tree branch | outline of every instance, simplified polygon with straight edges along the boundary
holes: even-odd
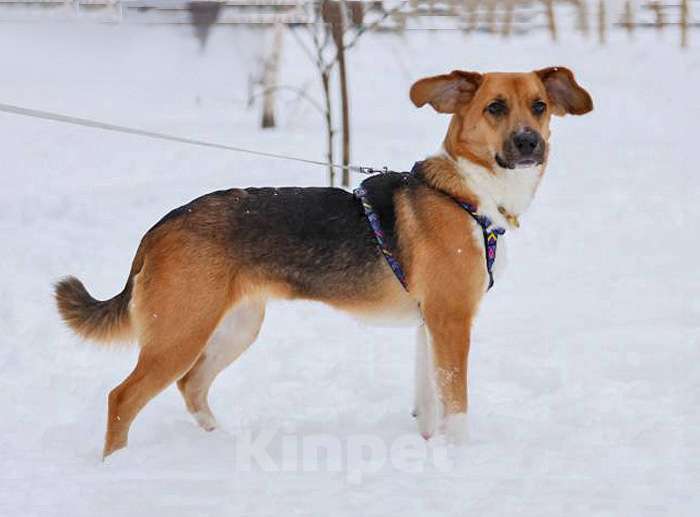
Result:
[[[270,92],[284,90],[291,91],[297,93],[299,98],[302,98],[309,102],[311,105],[323,115],[325,115],[325,111],[323,107],[316,101],[306,93],[303,89],[296,87],[288,85],[276,85],[264,89],[261,91],[250,96],[251,100]]]
[[[399,5],[385,12],[377,19],[369,25],[361,25],[355,34],[355,35],[348,43],[344,45],[344,49],[347,50],[355,46],[360,38],[364,33],[373,31],[378,27],[390,16],[401,10],[408,2],[410,0],[403,0]],[[334,57],[325,67],[329,70],[334,66],[338,59],[338,53],[337,51]]]

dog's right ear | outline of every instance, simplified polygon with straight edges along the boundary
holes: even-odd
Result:
[[[428,103],[439,113],[455,113],[459,107],[470,102],[483,80],[483,76],[479,73],[456,70],[450,73],[421,79],[414,83],[410,90],[410,99],[418,108]]]

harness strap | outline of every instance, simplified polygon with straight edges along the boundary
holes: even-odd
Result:
[[[358,188],[354,190],[354,194],[361,202],[363,209],[377,241],[379,248],[393,272],[406,291],[408,291],[406,276],[399,262],[389,249],[379,217],[369,201],[368,194],[363,182]],[[494,285],[493,267],[496,257],[498,237],[505,234],[505,228],[494,226],[490,218],[477,212],[476,208],[466,202],[446,194],[472,217],[481,228],[484,239],[486,268],[489,277],[488,292]],[[419,175],[421,168],[421,162],[415,162],[410,174]]]
[[[406,291],[408,291],[405,274],[399,262],[392,254],[386,242],[385,235],[382,229],[379,218],[368,199],[367,190],[361,186],[354,190],[354,195],[360,200],[366,216],[369,222],[381,251],[390,267],[395,275]]]
[[[486,265],[489,278],[489,284],[487,290],[489,290],[494,286],[493,266],[495,261],[497,248],[498,236],[505,234],[505,229],[501,227],[497,227],[493,226],[491,220],[486,216],[478,214],[473,206],[465,202],[455,199],[455,202],[465,210],[479,225],[482,229],[484,240]]]

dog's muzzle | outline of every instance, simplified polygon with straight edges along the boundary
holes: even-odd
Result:
[[[496,160],[501,167],[511,169],[526,167],[542,164],[544,159],[546,145],[539,132],[531,128],[527,127],[512,133],[504,143],[502,155],[496,154]]]

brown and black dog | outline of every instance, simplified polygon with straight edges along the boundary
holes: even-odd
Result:
[[[555,67],[528,73],[481,73],[459,71],[420,80],[411,87],[410,98],[417,107],[429,104],[438,112],[453,114],[441,152],[423,161],[420,172],[411,176],[381,175],[365,183],[374,201],[382,206],[382,225],[394,254],[406,274],[407,289],[403,288],[386,262],[358,200],[350,193],[334,188],[255,188],[218,191],[199,198],[169,213],[143,236],[123,291],[107,301],[94,300],[79,280],[69,277],[56,284],[56,298],[62,318],[79,336],[98,341],[137,339],[141,349],[137,366],[126,379],[109,394],[104,456],[126,446],[130,423],[149,400],[176,380],[188,409],[204,429],[213,429],[216,423],[206,400],[213,379],[253,343],[261,326],[268,298],[317,300],[362,316],[413,320],[418,327],[416,411],[421,435],[430,437],[443,417],[447,430],[461,427],[467,408],[467,361],[470,345],[470,328],[488,283],[482,229],[453,199],[464,200],[498,225],[510,229],[519,226],[518,217],[527,208],[542,177],[548,153],[550,115],[583,114],[592,110],[592,100],[567,68]]]

